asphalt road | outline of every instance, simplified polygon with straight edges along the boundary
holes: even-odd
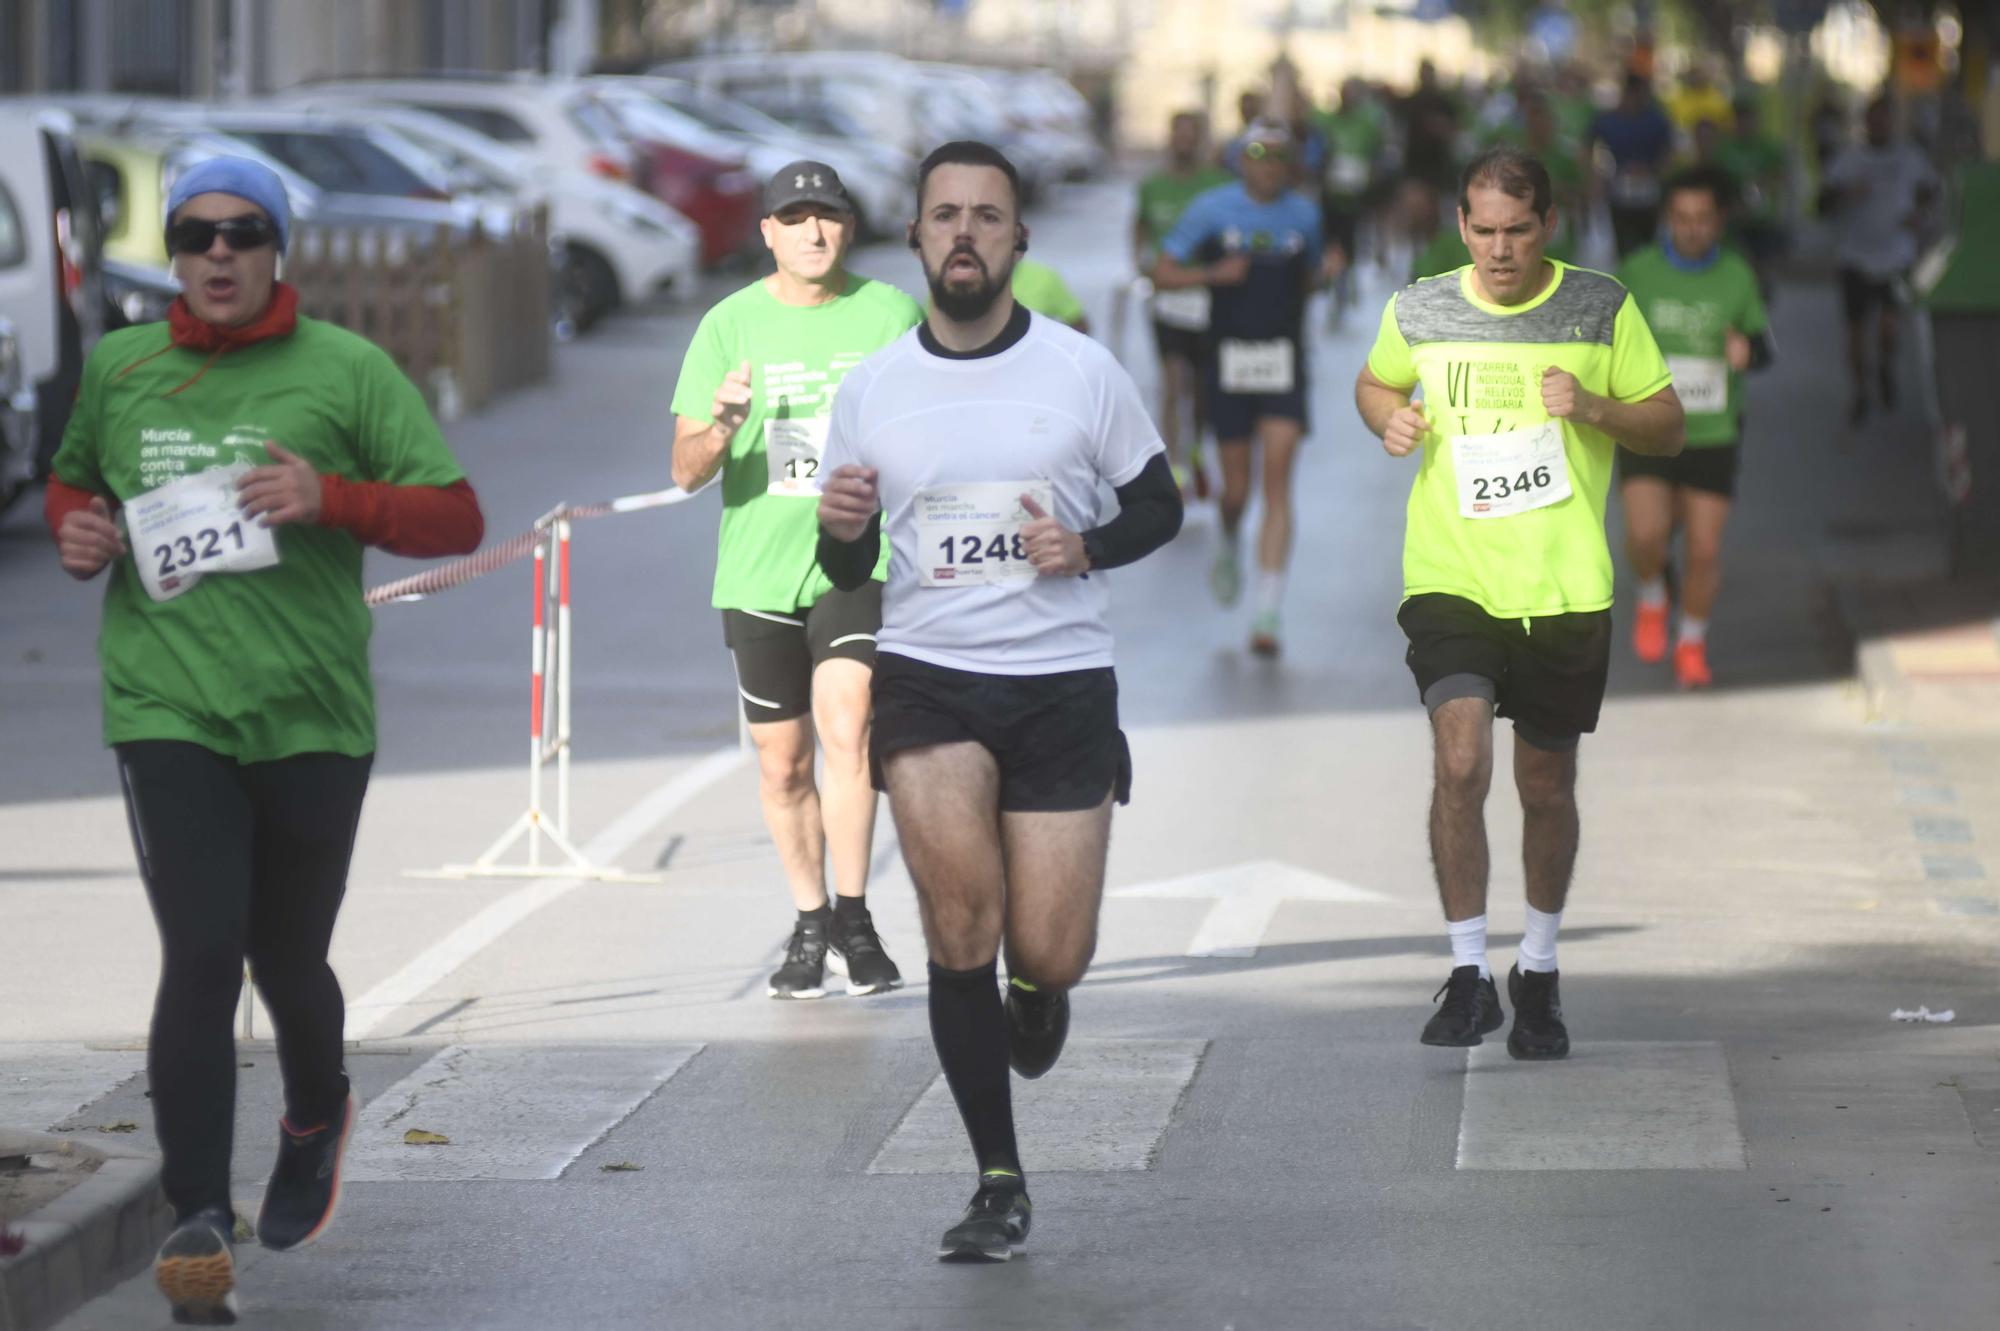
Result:
[[[1415,1039],[1448,964],[1422,840],[1428,741],[1394,622],[1407,465],[1387,459],[1354,420],[1347,394],[1375,321],[1370,309],[1316,347],[1314,436],[1299,470],[1302,522],[1282,661],[1247,656],[1248,611],[1219,612],[1205,591],[1212,519],[1114,581],[1121,684],[1139,783],[1114,837],[1103,942],[1063,1065],[1017,1095],[1038,1220],[1025,1260],[992,1269],[940,1268],[929,1254],[972,1182],[928,1043],[915,908],[883,817],[874,909],[911,986],[885,998],[776,1005],[761,992],[788,923],[782,884],[736,744],[731,674],[708,598],[714,499],[576,527],[577,832],[591,854],[659,881],[442,881],[405,875],[473,854],[522,807],[527,573],[520,567],[376,617],[383,750],[335,957],[351,1000],[352,1071],[367,1102],[340,1226],[306,1253],[242,1253],[247,1324],[274,1327],[1065,1327],[1980,1328],[2000,1305],[2000,1064],[1992,1038],[2000,800],[1992,714],[1894,730],[1873,722],[1855,685],[1844,586],[1923,584],[1943,558],[1917,415],[1844,428],[1831,290],[1802,283],[1777,303],[1781,364],[1751,385],[1752,438],[1712,646],[1718,688],[1690,698],[1619,650],[1601,732],[1584,746],[1584,851],[1561,951],[1575,1055],[1566,1065],[1511,1065],[1495,1040],[1466,1056]],[[62,577],[31,512],[0,519],[0,845],[0,1121],[27,1128],[149,1124],[140,1061],[156,953],[95,723],[94,594]],[[664,486],[669,392],[691,319],[665,310],[629,316],[558,355],[558,379],[450,432],[500,539],[551,506]],[[1128,220],[1122,191],[1074,189],[1036,218],[1035,249],[1081,287],[1104,329]],[[244,1045],[237,1166],[240,1205],[255,1209],[279,1109],[269,1046]],[[1495,967],[1508,964],[1520,921],[1518,820],[1503,764],[1493,799]],[[159,1300],[141,1277],[65,1324],[111,1331],[162,1324]],[[859,266],[915,286],[908,251],[877,249]],[[1956,1013],[1950,1025],[1892,1022],[1918,1003]],[[1127,362],[1150,383],[1144,328],[1133,327]],[[410,1127],[444,1134],[449,1146],[404,1146]]]

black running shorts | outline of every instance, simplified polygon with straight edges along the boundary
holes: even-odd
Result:
[[[1131,763],[1128,745],[1118,723],[1116,674],[1108,668],[1023,676],[992,675],[940,667],[891,652],[881,655],[873,680],[874,717],[869,747],[874,787],[886,791],[885,769],[891,756],[906,749],[966,741],[978,743],[994,756],[1000,771],[1000,809],[1011,812],[1062,812],[1095,809],[1111,794],[1121,805],[1130,801]]]
[[[1739,467],[1739,445],[1732,443],[1720,445],[1689,445],[1678,455],[1667,457],[1638,454],[1621,447],[1617,451],[1618,469],[1621,482],[1643,477],[1658,479],[1672,485],[1706,492],[1733,499]]]
[[[1178,327],[1155,320],[1153,326],[1159,360],[1178,359],[1198,368],[1204,365],[1208,353],[1207,342],[1208,334],[1203,330]]]
[[[1893,313],[1897,309],[1896,275],[1874,275],[1852,267],[1841,267],[1838,272],[1844,318],[1851,323],[1861,321],[1878,308],[1885,308]]]
[[[1513,720],[1517,737],[1539,748],[1558,751],[1573,748],[1582,734],[1594,732],[1606,686],[1611,638],[1611,618],[1609,610],[1518,620],[1499,620],[1470,600],[1445,594],[1423,594],[1406,599],[1397,616],[1409,642],[1406,659],[1428,711],[1459,697],[1482,697],[1495,705],[1497,715]]]
[[[845,658],[873,667],[876,656],[876,636],[881,624],[882,583],[871,580],[852,592],[831,589],[809,608],[787,612],[723,611],[725,643],[733,653],[745,716],[752,724],[796,719],[810,714],[813,672],[822,661]]]

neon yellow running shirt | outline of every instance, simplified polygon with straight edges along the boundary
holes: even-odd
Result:
[[[1458,437],[1480,438],[1534,430],[1549,422],[1539,384],[1545,366],[1568,370],[1587,391],[1628,403],[1648,398],[1672,382],[1667,366],[1635,303],[1620,283],[1601,273],[1553,261],[1554,272],[1542,293],[1518,306],[1497,306],[1473,294],[1470,268],[1416,283],[1390,299],[1367,365],[1376,378],[1394,388],[1419,388],[1431,427],[1408,502],[1404,561],[1405,597],[1440,592],[1470,599],[1495,617],[1513,619],[1602,610],[1613,601],[1612,563],[1604,532],[1604,512],[1616,445],[1610,436],[1592,427],[1557,421],[1569,496],[1505,516],[1465,517],[1472,502],[1471,476],[1462,492],[1456,462]]]

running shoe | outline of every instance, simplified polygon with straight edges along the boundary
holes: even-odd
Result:
[[[885,992],[904,984],[899,969],[887,954],[872,922],[872,918],[865,906],[844,911],[835,909],[826,958],[826,968],[847,978],[847,994],[858,996]]]
[[[281,1251],[302,1247],[318,1238],[332,1222],[341,1197],[341,1172],[344,1155],[358,1111],[358,1102],[351,1090],[336,1119],[300,1133],[281,1118],[280,1148],[256,1224],[257,1237],[263,1246]]]
[[[1274,611],[1261,612],[1254,618],[1248,649],[1255,655],[1267,658],[1276,658],[1281,652],[1279,614]]]
[[[1234,551],[1225,546],[1217,554],[1210,573],[1211,590],[1217,602],[1224,607],[1233,606],[1239,597],[1241,590],[1241,573],[1238,560]]]
[[[1442,996],[1443,1002],[1424,1027],[1420,1039],[1422,1044],[1449,1047],[1470,1047],[1483,1043],[1483,1036],[1499,1029],[1504,1020],[1495,984],[1490,976],[1482,977],[1477,966],[1465,965],[1453,969],[1447,981],[1434,996],[1434,1002]]]
[[[1038,1079],[1058,1061],[1069,1030],[1070,1006],[1066,992],[1044,992],[1018,979],[1010,979],[1005,998],[1010,1066],[1017,1074],[1027,1079]]]
[[[951,1262],[1005,1262],[1023,1246],[1031,1225],[1032,1206],[1021,1176],[1003,1171],[990,1171],[982,1175],[980,1185],[960,1222],[945,1232],[938,1251],[939,1260]]]
[[[1676,644],[1673,661],[1674,672],[1679,686],[1684,689],[1706,688],[1712,684],[1712,675],[1707,661],[1704,641],[1683,641]]]
[[[797,922],[786,948],[784,963],[769,978],[767,993],[770,998],[794,1000],[816,999],[825,996],[824,977],[829,945],[826,927],[801,921]]]
[[[189,1325],[234,1325],[238,1318],[231,1239],[235,1221],[226,1208],[216,1207],[203,1210],[180,1222],[163,1243],[154,1264],[155,1281],[169,1302],[174,1323]]]
[[[1648,664],[1657,664],[1666,657],[1669,632],[1669,608],[1666,602],[1651,604],[1641,602],[1636,607],[1633,634],[1633,650],[1639,661]]]
[[[1559,972],[1522,972],[1517,963],[1509,972],[1509,997],[1515,1008],[1514,1022],[1506,1043],[1511,1057],[1523,1060],[1550,1060],[1565,1058],[1570,1050],[1569,1038],[1562,1016],[1559,994]]]

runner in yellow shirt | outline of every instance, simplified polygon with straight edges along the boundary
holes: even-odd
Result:
[[[1407,658],[1433,725],[1436,780],[1430,817],[1431,848],[1455,960],[1440,1006],[1421,1033],[1424,1044],[1470,1047],[1503,1024],[1503,1015],[1486,957],[1487,841],[1483,810],[1491,779],[1495,716],[1515,722],[1514,773],[1522,804],[1528,923],[1508,989],[1516,1014],[1507,1049],[1517,1059],[1562,1058],[1570,1048],[1559,1000],[1555,942],[1577,849],[1576,756],[1581,735],[1595,729],[1608,667],[1613,576],[1603,519],[1615,448],[1671,456],[1683,446],[1683,413],[1664,360],[1633,300],[1615,279],[1543,257],[1557,220],[1548,171],[1534,155],[1500,145],[1477,155],[1460,178],[1458,225],[1474,262],[1452,273],[1418,282],[1392,297],[1355,393],[1360,414],[1391,456],[1421,458],[1408,504],[1404,601],[1397,617],[1411,642]]]

